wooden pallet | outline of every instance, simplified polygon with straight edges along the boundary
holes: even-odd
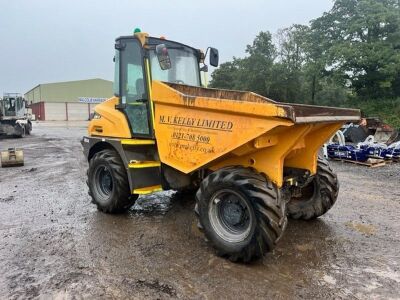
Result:
[[[390,160],[385,160],[386,164],[390,164],[399,163],[400,161],[399,159],[392,159]]]
[[[341,161],[355,164],[365,166],[372,168],[374,168],[384,166],[386,165],[386,162],[382,159],[368,159],[368,161],[364,162],[355,161],[351,160],[334,158],[332,159],[336,161]]]

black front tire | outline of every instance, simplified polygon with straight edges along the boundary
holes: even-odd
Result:
[[[32,130],[32,123],[30,122],[28,122],[25,127],[25,131],[27,135],[30,135]]]
[[[25,137],[26,133],[25,126],[23,125],[16,125],[20,128],[16,129],[20,132],[19,133],[17,136],[20,138],[21,138]]]
[[[212,173],[203,180],[196,196],[196,204],[195,211],[199,220],[199,228],[203,230],[207,238],[217,250],[217,254],[228,258],[232,261],[242,261],[247,262],[262,257],[264,253],[272,250],[282,235],[287,223],[285,203],[280,194],[280,190],[274,184],[252,169],[238,166],[223,168]],[[221,213],[215,213],[224,207],[228,208]]]
[[[328,160],[319,157],[318,162],[317,172],[312,181],[301,190],[301,197],[292,198],[288,204],[288,213],[289,217],[296,219],[311,220],[323,215],[334,205],[337,199],[339,190],[339,182],[337,176],[330,166]]]
[[[87,183],[92,201],[100,211],[111,214],[124,212],[130,208],[135,202],[139,195],[132,195],[130,189],[126,171],[122,161],[117,152],[110,149],[106,149],[95,154],[90,161],[87,173],[88,178]]]

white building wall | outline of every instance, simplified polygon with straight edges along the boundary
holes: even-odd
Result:
[[[80,103],[66,102],[45,102],[45,121],[84,121],[89,120],[90,116],[94,111],[94,108],[97,104]]]
[[[45,120],[50,121],[65,121],[66,119],[66,107],[65,103],[56,103],[46,102],[44,103],[45,107]]]
[[[89,120],[89,114],[90,116],[89,109],[90,109],[89,104],[85,103],[67,103],[68,122],[69,121]]]

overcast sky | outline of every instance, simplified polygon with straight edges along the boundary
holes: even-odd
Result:
[[[113,70],[114,40],[117,36],[130,34],[136,26],[154,36],[164,35],[169,39],[178,41],[202,49],[211,46],[219,48],[222,63],[234,56],[240,57],[244,55],[245,46],[251,43],[258,32],[268,30],[274,33],[280,28],[287,27],[294,23],[307,24],[309,20],[319,17],[324,11],[328,11],[332,6],[331,0],[210,0],[197,1],[187,0],[113,0],[0,0],[0,92],[25,92],[40,83],[96,78],[113,79]]]

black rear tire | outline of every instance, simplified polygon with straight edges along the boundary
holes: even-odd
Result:
[[[247,262],[261,257],[264,253],[272,250],[282,235],[287,223],[285,202],[280,195],[280,191],[274,184],[252,169],[238,166],[223,168],[212,173],[203,180],[196,196],[196,204],[195,211],[199,220],[199,228],[203,230],[207,238],[217,250],[217,254],[228,258],[232,261],[242,261]]]
[[[89,190],[89,194],[92,198],[92,202],[97,205],[98,210],[103,212],[112,214],[125,212],[127,210],[133,205],[138,197],[138,195],[132,195],[130,189],[126,171],[122,161],[117,152],[110,149],[106,149],[95,154],[90,161],[87,173],[88,178],[87,183]]]
[[[318,162],[317,172],[312,181],[302,189],[302,196],[300,197],[292,198],[288,204],[288,213],[289,217],[296,219],[311,220],[323,215],[333,206],[337,199],[339,190],[339,182],[336,175],[330,166],[328,160],[319,157]]]

